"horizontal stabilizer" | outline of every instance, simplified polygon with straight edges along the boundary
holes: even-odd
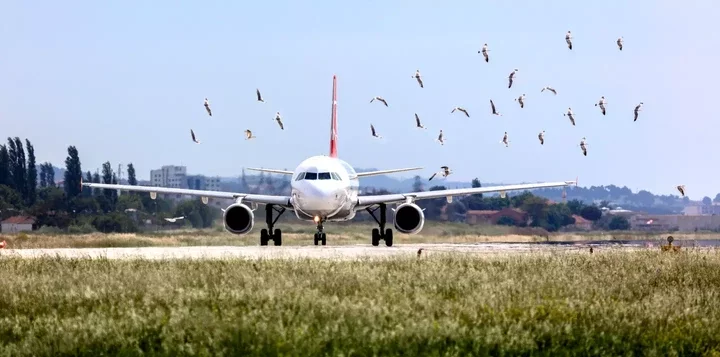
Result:
[[[416,170],[420,170],[423,168],[421,167],[417,167],[413,168],[409,168],[395,169],[383,170],[364,172],[356,173],[357,178],[361,177],[372,176],[381,175],[400,172],[411,171]]]
[[[291,175],[293,174],[293,171],[283,170],[272,169],[252,168],[247,168],[247,170],[258,171],[263,172],[280,174]]]

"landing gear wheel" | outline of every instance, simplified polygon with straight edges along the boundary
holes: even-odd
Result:
[[[266,211],[266,223],[268,227],[267,229],[262,229],[260,236],[260,246],[267,246],[269,241],[273,240],[275,246],[282,246],[282,233],[280,229],[273,229],[275,224],[280,217],[285,211],[285,208],[276,209],[273,204],[268,204],[265,209]],[[278,216],[273,219],[273,211],[278,212]]]
[[[321,243],[324,247],[326,244],[326,235],[323,231],[323,233],[320,233],[320,237]]]
[[[314,245],[319,245],[320,237],[319,239],[320,234],[316,232],[314,235]]]
[[[391,229],[387,229],[386,228],[384,237],[385,243],[387,247],[391,247],[393,244],[393,232]]]
[[[372,230],[371,241],[372,245],[374,246],[378,246],[380,241],[380,236],[379,229],[375,228]]]

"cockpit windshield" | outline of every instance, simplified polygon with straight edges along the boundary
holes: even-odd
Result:
[[[302,172],[296,177],[296,181],[305,180],[333,180],[342,181],[340,175],[335,172],[323,172],[319,173],[311,172]]]
[[[316,180],[317,178],[317,173],[311,172],[306,172],[305,175],[304,179],[307,180]]]
[[[318,174],[318,179],[321,180],[328,180],[332,179],[332,178],[329,172],[322,172]]]

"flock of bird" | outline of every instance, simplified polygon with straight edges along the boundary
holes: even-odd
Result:
[[[438,175],[445,177],[449,176],[453,171],[447,166],[441,166],[441,170],[433,174],[428,180],[431,180]],[[490,60],[488,45],[486,42],[478,52],[482,56],[487,64]],[[589,145],[586,142],[586,138],[584,136],[578,145],[583,155],[587,157]],[[602,115],[606,115],[606,100],[603,95],[595,105],[599,108]],[[516,75],[519,69],[515,67],[512,72],[508,75],[508,89],[512,88]],[[417,81],[420,88],[424,88],[423,77],[418,69],[411,77]],[[634,107],[633,114],[633,122],[637,121],[640,112],[644,103],[640,102]],[[562,115],[569,119],[571,124],[575,127],[575,117],[571,107],[568,107],[567,112]],[[573,50],[573,39],[571,31],[567,31],[565,38],[566,43],[569,50]],[[374,96],[369,103],[377,102],[382,103],[385,107],[389,106],[387,100],[380,96]],[[467,109],[458,106],[453,108],[450,113],[460,112],[469,118],[470,114]],[[514,99],[519,105],[521,109],[525,108],[525,100],[526,96],[523,92],[519,97]],[[490,99],[490,107],[492,115],[502,116],[492,99]],[[274,120],[277,122],[281,130],[285,130],[280,113],[277,111]],[[417,113],[414,113],[416,128],[427,129],[422,123]],[[204,101],[204,106],[209,116],[213,116],[209,101],[206,97]],[[554,87],[546,86],[540,92],[545,92],[546,90],[554,95],[558,95],[558,91]],[[443,130],[441,128],[436,140],[443,146],[445,141]],[[544,145],[545,141],[545,131],[543,130],[537,135],[540,145]],[[507,131],[505,132],[502,139],[501,143],[508,147],[510,142]],[[622,52],[624,43],[623,37],[619,37],[616,41],[618,49]],[[378,133],[373,124],[370,124],[371,134],[373,137],[382,138]],[[255,138],[251,130],[247,129],[245,131],[246,141]],[[259,89],[256,89],[257,102],[265,102],[262,96]],[[685,185],[680,185],[676,187],[683,197],[685,196]],[[193,142],[200,144],[200,142],[191,128],[191,135]]]

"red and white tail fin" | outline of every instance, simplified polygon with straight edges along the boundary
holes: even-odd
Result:
[[[338,157],[337,148],[337,98],[336,75],[333,75],[332,105],[331,120],[331,125],[330,148],[330,157],[336,158]]]

